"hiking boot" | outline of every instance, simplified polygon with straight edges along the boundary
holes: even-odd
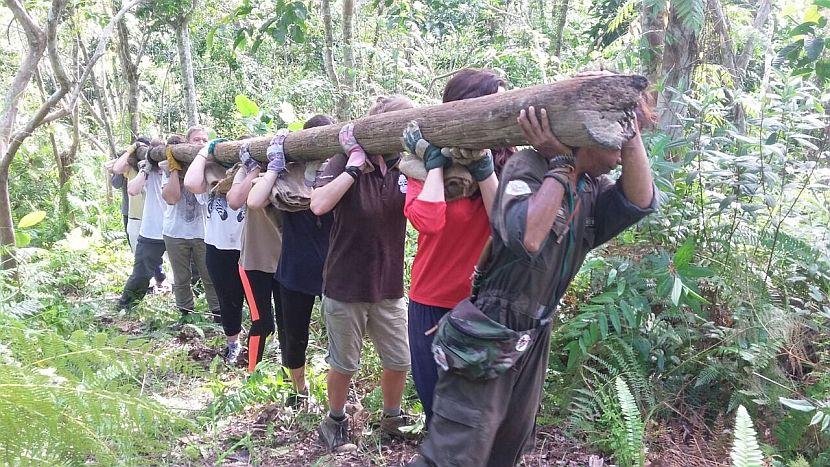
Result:
[[[319,441],[330,451],[339,453],[348,452],[352,452],[356,450],[357,446],[349,441],[349,435],[348,431],[349,425],[349,419],[348,415],[343,421],[337,421],[326,415],[318,428]]]
[[[382,432],[391,436],[408,439],[414,439],[419,437],[419,433],[414,433],[410,431],[401,431],[401,428],[412,426],[416,423],[411,417],[402,411],[400,415],[394,416],[382,415],[380,422],[380,427]]]
[[[226,364],[232,367],[237,365],[238,359],[241,353],[242,349],[241,344],[237,341],[228,343],[226,354]]]

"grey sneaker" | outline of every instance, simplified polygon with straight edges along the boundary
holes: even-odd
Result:
[[[349,428],[349,418],[348,416],[343,420],[339,422],[326,415],[318,428],[319,441],[330,451],[339,453],[348,452],[352,452],[356,450],[357,446],[349,441],[348,426]]]
[[[241,353],[242,347],[238,341],[229,343],[227,348],[226,363],[230,366],[236,366],[239,357]]]
[[[401,438],[410,439],[415,439],[419,437],[419,433],[414,432],[411,430],[406,430],[402,431],[401,428],[408,427],[415,425],[415,421],[410,416],[403,412],[401,414],[396,416],[391,416],[383,415],[380,421],[380,427],[382,432],[389,435]]]

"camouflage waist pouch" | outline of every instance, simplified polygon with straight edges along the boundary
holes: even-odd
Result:
[[[482,312],[468,299],[461,302],[440,320],[432,345],[432,350],[435,361],[443,370],[454,372],[471,380],[484,380],[496,378],[512,367],[530,345],[537,334],[537,329],[520,332],[515,331],[491,319]]]

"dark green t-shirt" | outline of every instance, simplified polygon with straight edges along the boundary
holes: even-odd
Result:
[[[578,194],[571,200],[566,196],[548,237],[537,252],[529,253],[524,245],[528,204],[531,196],[540,189],[548,168],[548,160],[529,148],[513,155],[505,165],[491,215],[491,224],[493,232],[492,254],[485,279],[479,290],[476,303],[487,315],[515,330],[527,330],[546,323],[590,250],[606,242],[656,209],[657,203],[657,191],[655,187],[651,206],[645,209],[640,208],[626,199],[619,181],[615,182],[607,176],[593,178],[586,175],[578,182]],[[571,211],[577,206],[575,214],[571,217]]]

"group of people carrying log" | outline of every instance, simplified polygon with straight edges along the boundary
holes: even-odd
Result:
[[[248,337],[248,370],[253,371],[263,355],[265,340],[276,328],[283,365],[289,370],[295,393],[288,403],[299,408],[308,394],[304,372],[311,314],[315,298],[320,296],[328,343],[327,413],[318,429],[321,442],[333,452],[354,451],[346,406],[351,378],[359,369],[365,335],[371,338],[383,366],[380,382],[383,397],[382,432],[405,437],[401,428],[413,423],[400,408],[407,374],[410,370],[426,416],[428,432],[414,465],[512,466],[519,461],[525,445],[532,442],[548,358],[552,322],[559,302],[587,254],[656,209],[657,196],[640,130],[655,118],[643,97],[632,111],[633,135],[617,149],[600,146],[568,147],[554,136],[546,109],[525,108],[515,117],[529,148],[499,147],[484,150],[434,146],[414,121],[401,129],[404,153],[368,154],[347,123],[339,132],[342,153],[320,156],[324,163],[292,161],[285,149],[286,130],[279,131],[267,147],[267,162],[256,161],[243,141],[237,166],[226,170],[214,156],[215,144],[201,128],[191,128],[183,140],[204,145],[185,172],[170,148],[178,139],[168,140],[166,161],[157,163],[148,157],[133,169],[129,163],[134,147],[158,142],[138,142],[111,166],[114,172],[133,174],[128,193],[145,195],[133,269],[119,304],[128,308],[142,298],[166,248],[172,267],[176,304],[184,316],[193,311],[191,279],[194,268],[200,272],[211,312],[218,316],[228,340],[226,357],[232,364],[239,356],[243,301],[247,299],[252,322]],[[443,90],[444,103],[505,92],[506,82],[492,70],[466,69],[455,73]],[[404,288],[404,248],[407,219],[419,234],[407,300]],[[415,107],[407,97],[397,95],[377,98],[368,113],[374,115]],[[304,124],[305,129],[334,123],[331,117],[316,115]],[[616,182],[605,175],[621,164],[622,170]]]

